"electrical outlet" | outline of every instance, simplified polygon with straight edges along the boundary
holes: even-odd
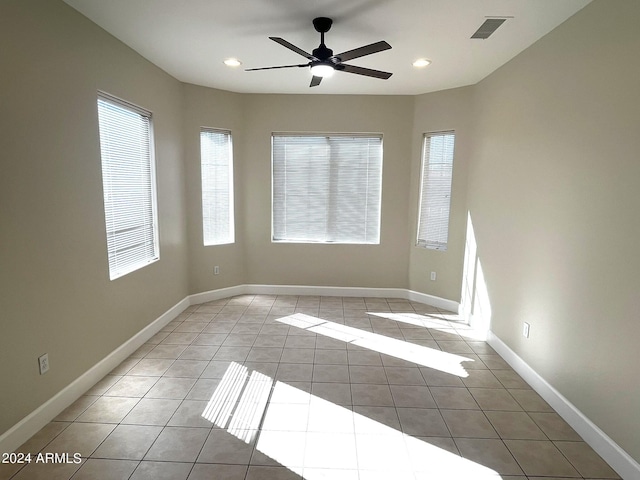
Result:
[[[49,363],[48,354],[44,354],[38,358],[40,376],[46,373],[49,369]]]
[[[220,270],[219,266],[214,266],[214,275],[218,275],[220,272]]]
[[[430,275],[431,282],[432,281],[436,281],[436,272],[434,271],[432,271]]]
[[[525,338],[529,338],[530,330],[530,324],[526,322],[524,322],[523,329],[523,335]]]

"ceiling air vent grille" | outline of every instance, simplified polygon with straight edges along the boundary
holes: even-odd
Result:
[[[490,18],[485,20],[485,21],[471,37],[471,39],[486,39],[494,33],[506,20],[506,18]]]

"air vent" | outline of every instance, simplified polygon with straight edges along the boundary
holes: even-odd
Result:
[[[471,39],[486,39],[494,33],[506,20],[506,18],[488,18],[471,37]]]

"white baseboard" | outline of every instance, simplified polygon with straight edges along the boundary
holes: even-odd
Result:
[[[116,349],[58,393],[0,436],[0,452],[12,452],[26,441],[105,376],[189,306],[243,294],[301,295],[390,298],[400,298],[424,303],[450,311],[457,312],[459,307],[457,302],[405,289],[389,288],[365,288],[313,286],[267,285],[245,284],[191,295],[186,297]]]
[[[348,296],[386,298],[399,298],[417,301],[458,313],[460,304],[453,301],[405,289],[274,285],[259,285],[245,284],[192,295],[186,297],[116,349],[53,397],[0,436],[0,452],[12,452],[33,435],[117,366],[137,349],[189,306],[232,296],[246,294]],[[640,478],[640,465],[524,361],[493,333],[489,332],[487,341],[541,397],[545,399],[590,446],[624,479]]]
[[[116,349],[53,397],[0,436],[0,451],[12,452],[65,409],[189,306],[232,296],[247,294],[298,295],[392,298],[399,298],[417,301],[457,313],[460,307],[457,302],[405,289],[274,285],[245,284],[196,294],[186,297]],[[640,478],[640,465],[516,354],[490,331],[487,342],[527,381],[608,464],[623,478]]]
[[[348,297],[391,298],[398,298],[425,303],[438,308],[456,313],[459,313],[459,303],[454,301],[431,295],[400,288],[341,287],[323,286],[272,285],[271,285],[245,284],[196,294],[189,297],[190,304],[197,304],[220,299],[235,295],[248,294],[281,295],[341,296]]]
[[[190,305],[186,297],[172,307],[150,324],[120,346],[58,393],[0,436],[0,452],[12,452],[42,428],[116,367]]]
[[[248,294],[247,285],[240,285],[236,286],[230,287],[189,295],[186,299],[190,305],[194,305],[204,303],[238,295]]]
[[[431,295],[413,291],[407,289],[407,299],[423,303],[457,314],[459,314],[460,310],[460,303],[458,302]]]
[[[352,287],[314,286],[282,285],[267,285],[249,284],[245,286],[248,292],[252,294],[265,294],[315,296],[332,296],[355,297],[390,298],[406,298],[403,294],[407,290],[392,288],[374,288]]]
[[[640,464],[637,462],[568,400],[532,368],[500,339],[493,332],[489,332],[487,342],[576,432],[624,479],[640,479]]]

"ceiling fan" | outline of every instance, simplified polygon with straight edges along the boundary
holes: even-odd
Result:
[[[320,85],[322,78],[331,76],[336,71],[340,71],[387,80],[393,73],[345,64],[343,62],[393,48],[386,42],[380,41],[335,55],[331,49],[327,48],[324,42],[324,34],[330,30],[333,20],[326,17],[318,17],[313,20],[314,29],[321,34],[321,42],[318,48],[314,49],[310,54],[287,41],[279,37],[269,37],[270,39],[291,50],[307,58],[310,62],[303,64],[287,65],[247,69],[244,71],[251,71],[300,67],[310,67],[312,78],[310,88]]]

